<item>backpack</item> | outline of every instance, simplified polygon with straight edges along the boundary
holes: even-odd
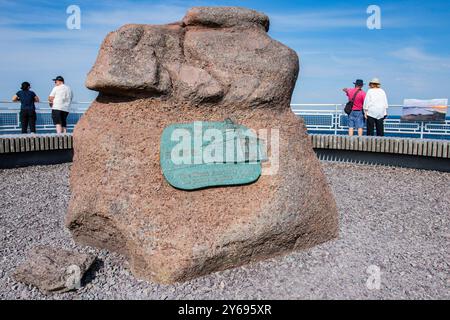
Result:
[[[361,90],[362,89],[358,89],[355,93],[352,100],[347,103],[344,109],[344,112],[348,115],[350,115],[353,109],[354,103],[355,100],[358,94]]]

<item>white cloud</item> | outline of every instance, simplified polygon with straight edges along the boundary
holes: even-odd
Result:
[[[359,7],[344,8],[338,9],[325,9],[314,11],[305,11],[290,13],[278,13],[274,12],[269,14],[272,25],[280,30],[287,31],[302,31],[321,30],[325,29],[329,30],[349,28],[354,28],[367,29],[367,20],[370,16],[366,11],[368,8],[361,4]],[[401,8],[393,6],[388,6],[384,5],[381,12],[382,22],[382,28],[406,28],[412,25],[433,26],[433,22],[423,21],[416,21],[413,16],[405,15],[399,15],[398,12],[401,12]]]
[[[401,61],[405,62],[409,64],[416,69],[420,69],[430,71],[443,71],[450,68],[450,57],[444,57],[433,54],[428,53],[424,51],[420,48],[414,47],[405,47],[394,51],[389,54]]]
[[[293,31],[314,29],[333,28],[353,28],[358,27],[365,28],[367,16],[365,12],[365,8],[361,8],[361,10],[330,10],[308,11],[293,13],[275,13],[269,14],[271,24],[280,30],[286,31],[290,30]]]
[[[172,22],[179,21],[183,18],[186,11],[189,6],[150,4],[131,4],[125,5],[121,2],[119,8],[116,4],[104,9],[104,11],[95,11],[85,12],[83,16],[84,22],[92,26],[97,26],[103,28],[108,28],[120,26],[129,23],[159,24],[163,24]],[[126,6],[126,10],[122,9]]]
[[[10,1],[0,0],[0,4],[3,9],[7,9],[8,15],[3,14],[0,24],[0,42],[8,45],[9,49],[0,51],[0,67],[2,74],[0,81],[0,100],[6,99],[17,90],[18,83],[25,80],[31,81],[34,88],[41,96],[45,96],[51,85],[51,79],[58,74],[64,75],[73,87],[77,100],[90,100],[96,95],[83,87],[86,76],[93,64],[100,45],[107,33],[127,23],[142,23],[161,24],[181,20],[187,10],[185,4],[173,5],[163,5],[151,3],[143,4],[127,3],[115,1],[102,2],[98,8],[94,10],[90,5],[88,10],[84,10],[81,3],[81,30],[67,30],[65,23],[68,16],[64,7],[48,4],[50,8],[42,9],[40,14],[22,9],[23,4]]]
[[[328,103],[342,102],[344,98],[340,89],[344,86],[350,85],[357,78],[368,79],[375,76],[382,78],[392,102],[401,103],[404,97],[441,97],[447,93],[442,83],[448,82],[448,73],[450,66],[450,58],[429,53],[410,44],[409,39],[394,41],[372,41],[368,39],[347,37],[341,28],[365,28],[366,8],[362,5],[360,9],[328,9],[317,11],[268,13],[271,19],[272,27],[277,33],[277,39],[297,50],[300,54],[302,67],[294,102]],[[92,98],[94,94],[85,89],[83,83],[86,75],[93,63],[102,40],[107,33],[127,23],[144,23],[161,24],[180,20],[192,2],[173,2],[161,4],[125,1],[103,1],[95,3],[95,9],[90,5],[86,11],[81,3],[82,19],[81,30],[66,30],[65,21],[68,16],[62,6],[51,6],[49,10],[40,14],[21,9],[0,19],[0,42],[7,44],[7,49],[0,52],[0,68],[2,72],[0,98],[8,97],[15,92],[19,83],[24,80],[30,80],[42,96],[46,95],[51,83],[50,79],[60,73],[68,78],[76,91],[76,99],[85,100]],[[407,25],[408,17],[389,22],[389,9],[383,6],[383,27],[390,25],[400,27]],[[15,1],[7,0],[0,0],[0,6],[27,6]],[[334,36],[330,33],[333,28],[337,30]]]

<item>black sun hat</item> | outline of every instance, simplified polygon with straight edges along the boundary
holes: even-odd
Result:
[[[54,79],[52,80],[55,81],[60,81],[64,82],[64,78],[62,76],[58,76]]]
[[[358,86],[362,86],[360,87],[364,86],[364,81],[360,79],[356,80],[354,83],[354,85]]]

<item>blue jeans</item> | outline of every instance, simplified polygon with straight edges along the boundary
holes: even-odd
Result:
[[[365,127],[363,111],[352,111],[350,115],[349,116],[348,123],[348,127],[351,128],[357,129],[361,129]]]

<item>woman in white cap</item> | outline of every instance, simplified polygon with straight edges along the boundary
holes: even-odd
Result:
[[[370,89],[367,92],[363,107],[367,121],[367,136],[373,136],[375,127],[376,127],[377,136],[384,136],[384,121],[387,116],[388,102],[387,97],[385,91],[381,87],[380,79],[374,78],[369,84]]]

